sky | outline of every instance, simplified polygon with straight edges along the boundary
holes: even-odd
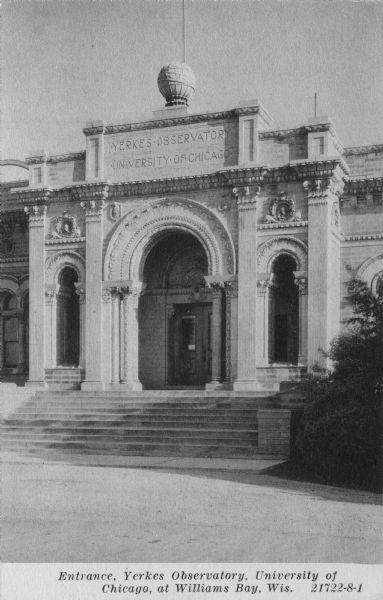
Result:
[[[344,146],[383,143],[383,2],[360,2],[329,0],[186,0],[186,60],[196,75],[197,87],[190,111],[200,112],[232,108],[242,100],[259,99],[274,119],[276,129],[304,124],[313,114],[314,93],[318,92],[318,114],[330,116]],[[82,130],[88,120],[103,120],[108,123],[150,119],[153,111],[164,107],[164,101],[157,88],[157,76],[163,64],[182,59],[182,1],[176,0],[3,0],[2,17],[2,158],[23,158],[37,149],[47,149],[52,155],[85,149],[85,140]]]

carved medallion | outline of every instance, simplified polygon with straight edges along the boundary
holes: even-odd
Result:
[[[71,215],[65,210],[62,215],[56,218],[55,221],[54,229],[52,232],[52,238],[63,238],[80,237],[80,229],[77,225],[76,218]]]
[[[278,198],[273,200],[269,208],[269,212],[266,216],[265,221],[268,223],[274,222],[278,222],[301,221],[301,215],[300,211],[296,211],[295,207],[295,203],[293,198],[289,198],[285,192],[280,192]]]

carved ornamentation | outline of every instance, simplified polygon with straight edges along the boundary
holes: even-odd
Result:
[[[173,198],[169,199],[165,198],[136,209],[125,215],[113,235],[108,246],[105,258],[104,275],[105,280],[142,280],[142,270],[147,255],[162,232],[179,230],[194,234],[204,247],[207,256],[209,273],[213,275],[219,273],[234,273],[236,263],[234,246],[231,237],[224,224],[216,214],[203,205],[191,200]]]
[[[102,212],[105,204],[103,199],[93,199],[80,202],[80,206],[84,211],[86,219],[93,218],[99,218],[102,216]]]
[[[120,218],[121,214],[121,204],[117,202],[114,202],[110,204],[109,209],[109,217],[112,221],[116,221]]]
[[[55,284],[46,285],[45,291],[46,303],[47,304],[53,304],[56,300],[58,293],[59,289],[58,288],[60,287],[56,284]]]
[[[374,153],[383,153],[383,144],[379,144],[381,145],[375,145],[356,147],[349,147],[344,149],[344,152],[345,156],[354,155],[360,155]]]
[[[261,190],[261,186],[258,185],[254,186],[234,187],[232,192],[237,199],[238,206],[238,210],[252,210],[256,208],[257,200],[259,194]]]
[[[307,294],[308,286],[308,282],[307,277],[301,276],[303,277],[295,277],[294,280],[295,285],[297,286],[299,290],[299,294],[302,295]]]
[[[279,254],[287,254],[293,257],[297,264],[297,271],[307,271],[308,267],[308,249],[306,244],[297,238],[284,236],[271,239],[261,245],[258,249],[257,258],[258,272],[263,273],[271,273],[271,267],[274,260]]]
[[[282,222],[284,223],[294,221],[301,221],[301,211],[296,211],[295,206],[295,202],[293,198],[289,198],[285,192],[280,192],[278,198],[276,198],[272,201],[270,206],[269,211],[265,218],[265,222],[268,223]]]
[[[80,228],[78,227],[76,218],[74,216],[70,215],[68,211],[64,211],[62,215],[54,219],[54,229],[51,234],[52,238],[73,238],[81,236]]]
[[[339,229],[340,224],[340,220],[339,201],[337,200],[333,202],[332,208],[331,223],[334,228]]]
[[[47,209],[47,205],[30,205],[25,207],[24,208],[24,212],[28,215],[29,219],[29,226],[44,226]]]
[[[86,292],[84,283],[80,282],[77,282],[73,285],[75,285],[76,293],[79,297],[79,302],[80,304],[84,304],[86,299]]]

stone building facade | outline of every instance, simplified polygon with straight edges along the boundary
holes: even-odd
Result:
[[[130,390],[196,387],[250,392],[265,389],[277,389],[281,381],[298,379],[316,363],[327,366],[322,350],[327,350],[349,310],[344,299],[344,284],[349,277],[349,267],[379,293],[383,291],[383,145],[344,148],[327,117],[307,119],[300,127],[284,130],[276,129],[269,114],[258,101],[246,102],[228,111],[191,115],[186,106],[188,98],[178,91],[176,100],[146,121],[116,125],[90,121],[84,129],[85,151],[54,156],[40,150],[18,165],[28,170],[28,180],[2,183],[0,265],[0,373],[4,382],[26,372],[28,386]]]

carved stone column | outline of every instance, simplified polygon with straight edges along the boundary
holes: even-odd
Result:
[[[103,243],[102,220],[104,202],[103,198],[97,197],[95,199],[87,200],[80,203],[85,213],[86,235],[86,310],[85,318],[86,322],[85,341],[85,380],[82,384],[82,389],[87,390],[103,389],[103,357],[102,334],[102,249]]]
[[[4,367],[4,350],[5,352],[4,343],[4,319],[2,315],[0,313],[0,369],[1,371]]]
[[[237,306],[238,292],[237,281],[231,280],[233,281],[226,281],[224,285],[224,289],[226,304],[226,313],[225,342],[225,377],[224,381],[226,385],[230,385],[236,376],[237,366]]]
[[[47,208],[45,204],[39,204],[32,206],[26,206],[24,210],[29,215],[29,332],[29,379],[26,385],[41,387],[45,386],[45,230],[46,214]]]
[[[24,341],[25,329],[23,315],[21,311],[18,317],[18,328],[19,350],[19,354],[17,371],[20,373],[23,373],[25,369],[25,360]]]
[[[46,286],[45,292],[46,312],[47,310],[46,319],[46,364],[47,368],[54,368],[57,364],[57,295],[59,286],[54,284]]]
[[[211,291],[209,296],[212,300],[212,368],[211,381],[206,385],[206,389],[214,389],[220,386],[222,375],[222,292],[223,282],[212,282],[208,284]]]
[[[338,202],[338,195],[343,188],[342,173],[337,166],[332,173],[332,177],[306,181],[304,186],[308,193],[308,353],[307,357],[309,369],[316,363],[325,368],[330,366],[330,360],[323,355],[322,351],[328,351],[331,340],[338,332],[340,316],[340,253],[339,222],[333,221],[333,205]]]
[[[259,275],[259,279],[257,281],[257,298],[258,320],[258,350],[257,354],[259,362],[259,366],[265,367],[269,365],[270,361],[270,350],[271,352],[270,337],[271,332],[270,323],[272,316],[270,313],[271,306],[270,306],[272,298],[270,293],[274,287],[273,282],[274,274],[265,273]]]
[[[112,313],[111,317],[112,321],[112,346],[111,350],[112,366],[111,380],[112,384],[119,384],[120,380],[120,292],[116,289],[112,289]]]
[[[139,349],[138,344],[138,309],[139,299],[142,289],[142,284],[138,284],[121,290],[123,295],[123,338],[124,342],[123,349],[123,375],[122,382],[128,389],[135,390],[142,390],[142,385],[139,380],[138,375],[138,353]]]
[[[234,391],[249,391],[257,389],[256,364],[256,308],[257,250],[257,215],[256,211],[257,197],[260,191],[260,186],[236,188],[233,191],[238,200],[238,227],[239,231],[238,250],[238,369],[237,378],[234,384]]]
[[[307,276],[298,272],[294,272],[295,277],[294,281],[298,288],[299,292],[299,335],[298,358],[298,365],[307,365],[307,342],[308,320],[308,315],[307,311],[308,307],[308,285]]]
[[[79,368],[84,369],[85,365],[85,349],[86,341],[85,337],[86,327],[85,317],[86,305],[86,301],[85,286],[83,282],[75,283],[76,293],[79,297],[79,311],[80,315],[79,324],[80,331],[79,340],[80,344],[79,353]]]

